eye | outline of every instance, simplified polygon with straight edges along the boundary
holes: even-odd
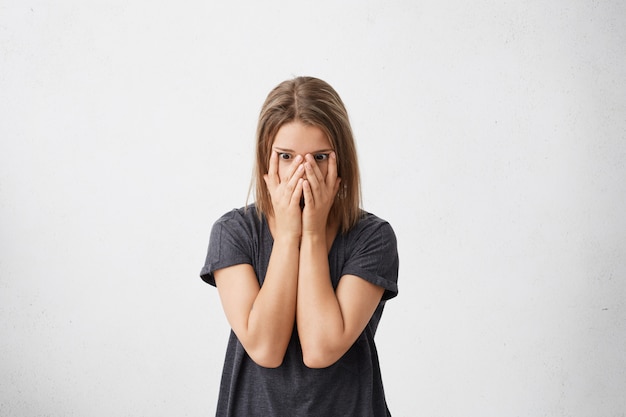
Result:
[[[319,162],[327,160],[329,156],[329,154],[315,154],[314,157],[317,162]]]
[[[279,151],[278,156],[279,158],[283,160],[288,160],[292,159],[292,155],[288,153],[280,152]]]

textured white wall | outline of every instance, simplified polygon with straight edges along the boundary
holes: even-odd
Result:
[[[59,1],[0,1],[0,416],[200,416],[213,415],[228,328],[215,291],[196,277],[203,262],[211,223],[222,213],[245,202],[251,169],[254,125],[263,98],[275,84],[294,75],[314,75],[330,81],[344,98],[352,117],[361,159],[366,208],[391,221],[397,232],[401,257],[400,296],[389,304],[379,330],[378,341],[389,404],[395,416],[625,416],[626,377],[626,5],[619,1],[493,1],[241,2]]]

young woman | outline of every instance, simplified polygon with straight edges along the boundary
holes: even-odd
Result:
[[[226,354],[216,416],[250,416],[327,417],[340,416],[377,417],[390,415],[386,404],[374,337],[386,300],[397,295],[398,259],[394,232],[388,223],[360,208],[360,186],[356,151],[346,109],[335,89],[321,80],[309,76],[281,82],[268,96],[260,113],[256,138],[255,203],[223,215],[212,227],[208,252],[201,276],[208,283],[217,287],[226,317],[232,328]]]

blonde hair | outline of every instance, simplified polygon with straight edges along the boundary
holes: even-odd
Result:
[[[331,210],[330,217],[339,221],[339,231],[345,232],[355,225],[361,217],[361,201],[360,178],[355,144],[346,108],[338,94],[328,83],[314,77],[298,77],[294,79],[282,82],[269,93],[262,107],[259,117],[256,135],[256,161],[253,180],[256,200],[255,204],[259,215],[273,215],[271,198],[263,177],[268,171],[273,142],[278,131],[283,125],[295,121],[320,128],[326,135],[336,155],[338,175],[341,179],[340,190]]]

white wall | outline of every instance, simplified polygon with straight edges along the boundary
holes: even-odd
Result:
[[[502,1],[224,2],[20,1],[0,0],[0,416],[200,416],[213,415],[228,329],[215,290],[199,280],[211,223],[222,213],[245,202],[250,173],[256,115],[265,96],[275,84],[294,75],[314,75],[329,81],[342,95],[352,116],[361,159],[366,208],[391,221],[397,232],[401,257],[400,296],[389,303],[377,337],[389,404],[395,416],[623,416],[626,409],[626,125],[626,5],[619,1]]]

